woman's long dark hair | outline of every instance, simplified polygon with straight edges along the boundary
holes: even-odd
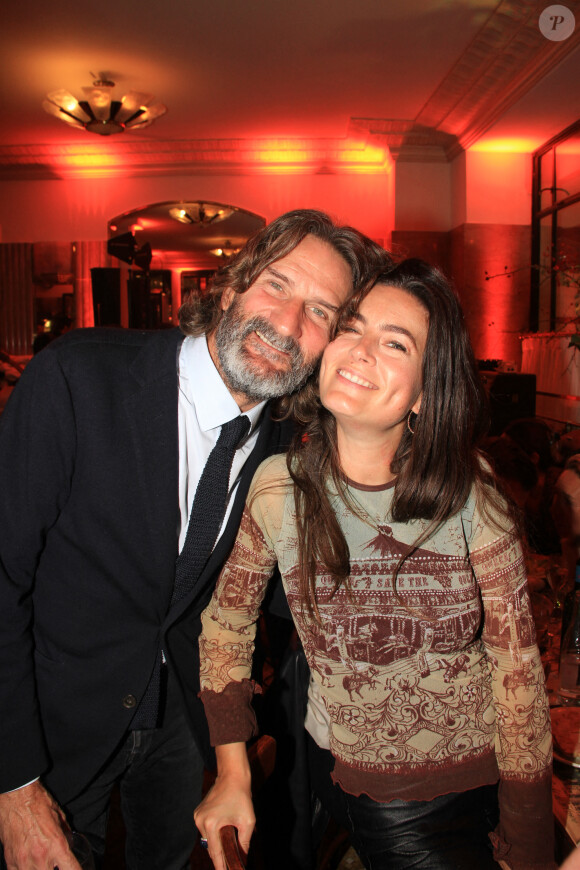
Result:
[[[500,498],[496,497],[493,476],[482,462],[477,448],[488,427],[487,403],[459,302],[444,275],[421,260],[408,259],[381,275],[375,284],[400,288],[418,300],[429,314],[428,332],[422,367],[422,398],[420,412],[413,419],[413,435],[406,427],[390,469],[396,475],[391,520],[399,523],[421,518],[429,521],[427,529],[415,543],[413,550],[431,535],[439,526],[463,507],[474,484],[479,484],[500,514],[507,515]],[[302,417],[308,436],[296,437],[287,456],[288,469],[293,480],[299,539],[301,543],[299,565],[302,601],[318,620],[314,578],[320,570],[333,576],[337,587],[344,585],[348,590],[350,569],[348,547],[329,498],[329,487],[338,492],[352,509],[356,510],[348,496],[338,457],[335,420],[318,399]],[[364,288],[353,300],[337,327],[338,331],[372,288]],[[395,585],[399,565],[392,580]]]

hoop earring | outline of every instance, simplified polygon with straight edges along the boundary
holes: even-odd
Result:
[[[408,415],[407,420],[407,427],[409,431],[413,436],[415,432],[415,431],[411,426],[410,419],[411,421],[411,415],[415,413],[411,410]]]

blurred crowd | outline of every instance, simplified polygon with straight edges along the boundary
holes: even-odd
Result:
[[[486,440],[485,449],[507,493],[521,510],[524,535],[530,552],[543,555],[562,554],[563,561],[572,577],[576,562],[580,555],[580,429],[560,432],[539,418],[525,418],[509,422],[501,435]]]

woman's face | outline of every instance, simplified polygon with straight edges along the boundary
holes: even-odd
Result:
[[[409,411],[419,412],[422,392],[422,362],[428,334],[428,312],[417,299],[400,288],[384,285],[376,285],[362,302],[358,314],[350,320],[325,351],[322,358],[320,376],[320,392],[322,404],[335,416],[339,425],[370,432],[395,430],[399,439]]]

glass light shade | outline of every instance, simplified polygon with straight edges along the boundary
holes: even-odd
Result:
[[[134,91],[130,91],[122,98],[120,107],[115,116],[117,121],[124,123],[140,110],[144,110],[150,102],[154,99],[153,95]]]
[[[48,101],[67,112],[73,113],[80,109],[78,101],[71,93],[64,89],[57,90],[47,94]],[[81,115],[85,114],[81,111]],[[89,120],[88,116],[85,117]]]
[[[211,249],[210,252],[216,256],[222,258],[229,258],[233,256],[239,252],[242,248],[235,248],[232,246],[230,241],[225,241],[222,247]]]
[[[176,207],[169,210],[169,213],[172,218],[180,222],[185,223],[191,223],[193,222],[187,211],[185,209]]]
[[[167,109],[163,104],[157,103],[151,106],[142,106],[143,112],[137,118],[127,121],[126,126],[129,129],[139,129],[148,126],[159,117],[166,113]]]
[[[83,91],[94,115],[97,120],[102,121],[108,120],[110,115],[111,97],[112,88],[109,86],[93,87],[92,88],[84,87]]]
[[[50,114],[55,116],[69,125],[83,129],[84,125],[84,122],[75,117],[66,113],[56,105],[45,99],[42,104],[45,111]]]
[[[200,224],[213,224],[225,220],[232,215],[234,210],[230,208],[226,208],[218,204],[198,202],[200,203],[188,203],[181,207],[170,208],[169,213],[172,218],[183,223]]]

